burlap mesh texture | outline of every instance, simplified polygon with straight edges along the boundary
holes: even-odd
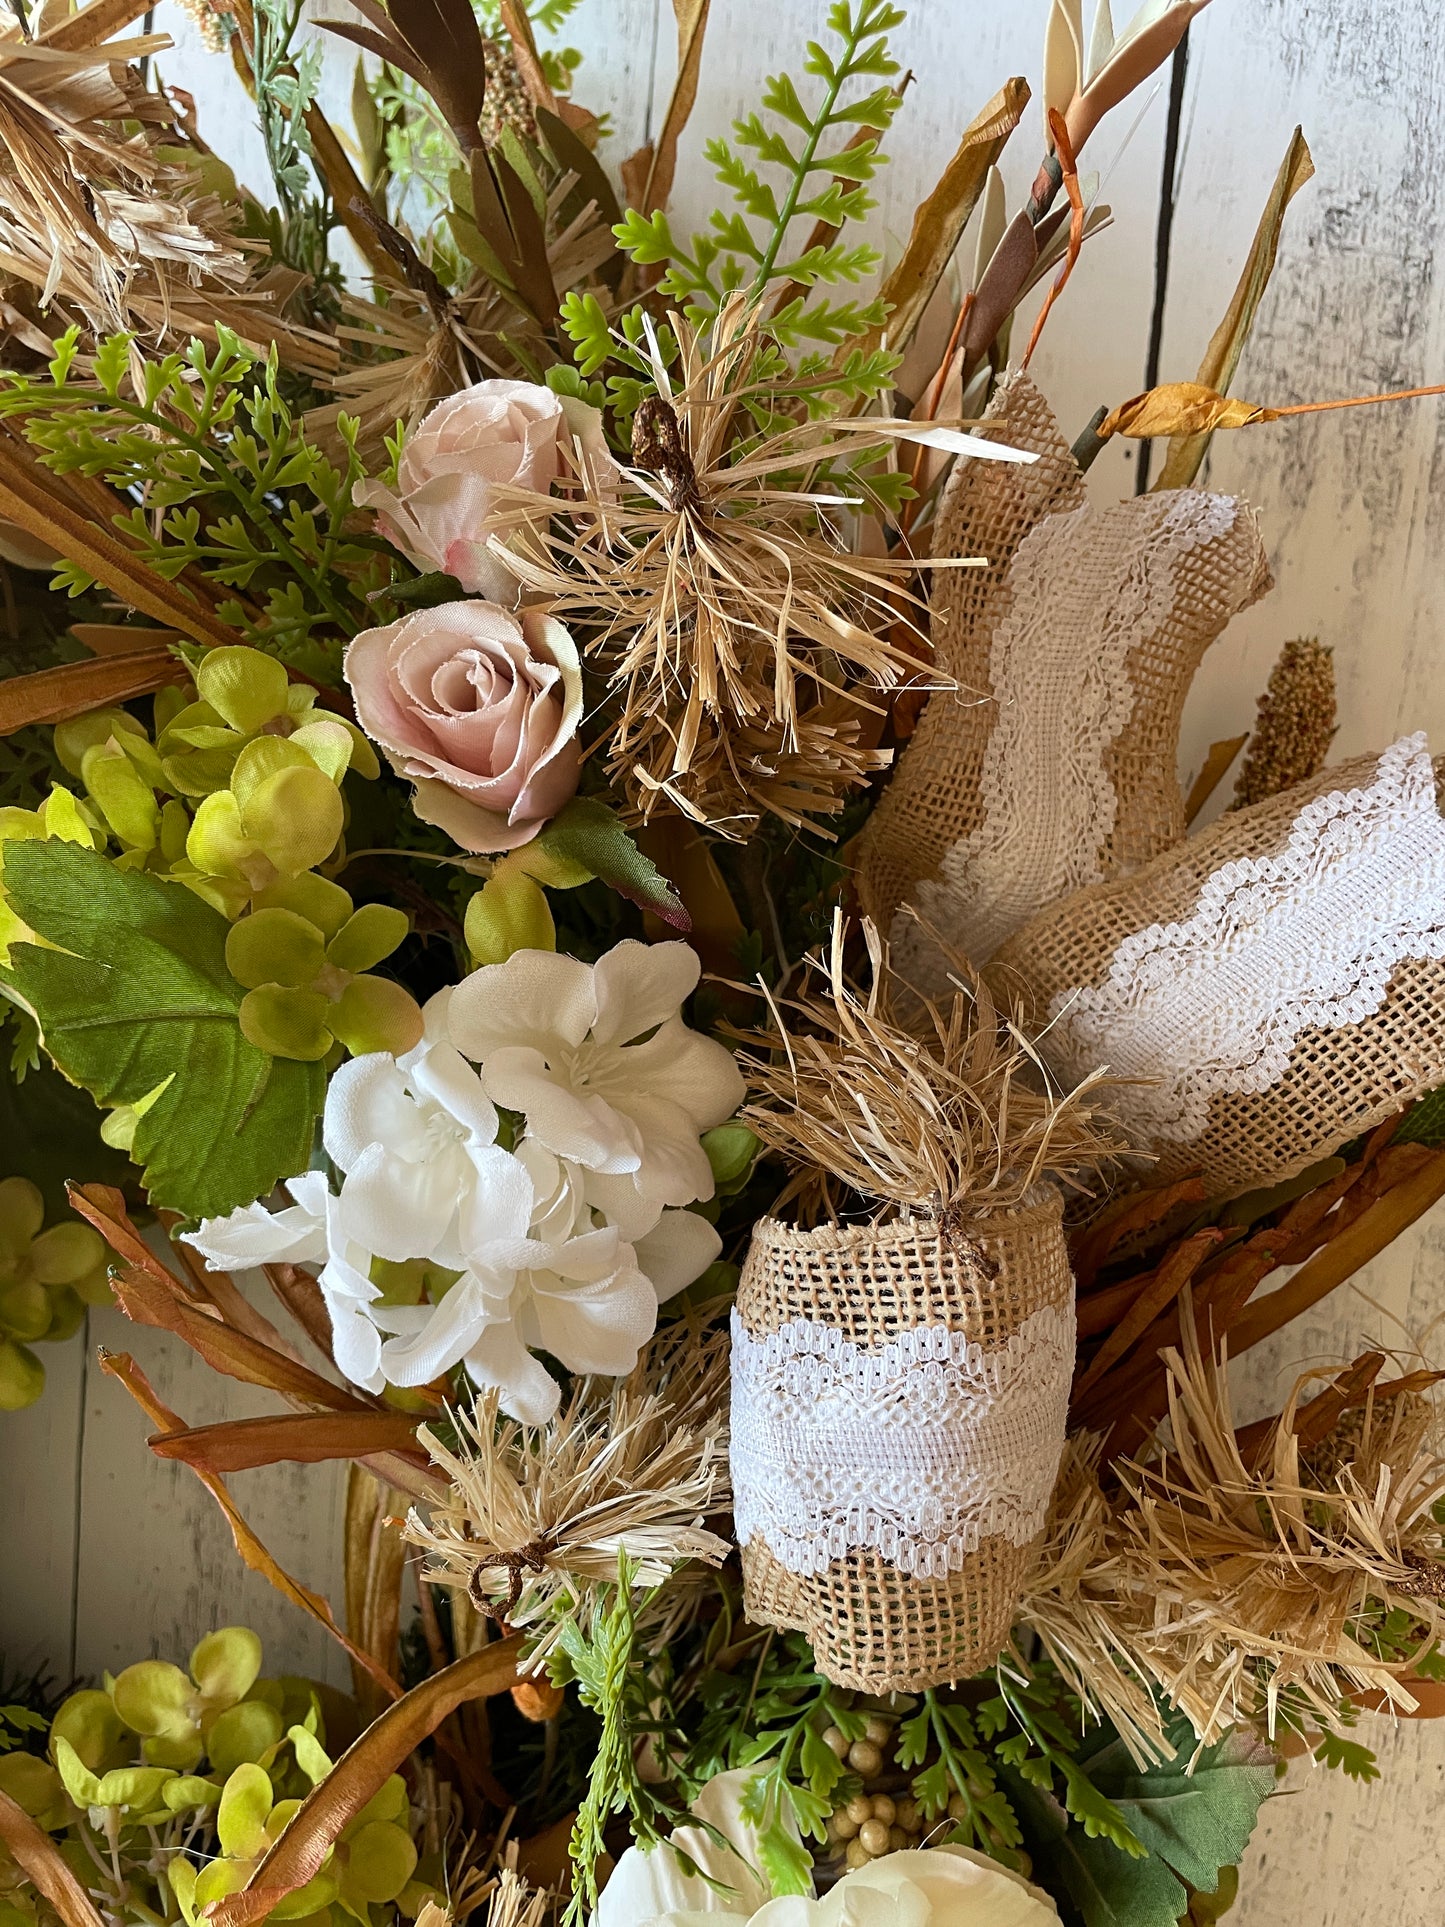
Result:
[[[1004,1344],[1033,1313],[1048,1306],[1072,1307],[1072,1280],[1061,1230],[1062,1198],[1043,1186],[1019,1208],[974,1220],[952,1238],[931,1221],[901,1218],[881,1226],[825,1227],[806,1233],[767,1218],[756,1225],[736,1298],[738,1315],[756,1338],[798,1318],[826,1323],[857,1344],[881,1345],[909,1328],[942,1324],[989,1348]],[[869,1547],[850,1552],[813,1577],[789,1572],[757,1537],[742,1549],[746,1612],[755,1623],[802,1631],[811,1642],[819,1670],[838,1685],[866,1692],[917,1691],[970,1676],[992,1661],[1006,1642],[1035,1551],[992,1536],[943,1579],[908,1576]]]
[[[910,926],[891,927],[899,906],[912,902],[941,937],[979,962],[1034,912],[1083,884],[1127,873],[1182,837],[1185,826],[1175,767],[1183,701],[1199,661],[1231,617],[1266,590],[1269,578],[1255,517],[1245,506],[1190,490],[1153,494],[1097,511],[1085,505],[1081,479],[1048,408],[1026,377],[1016,374],[1001,388],[992,412],[1005,439],[1041,454],[1033,468],[960,463],[948,487],[935,536],[935,554],[989,556],[987,569],[937,572],[931,622],[938,666],[959,688],[933,696],[859,845],[859,890],[863,907],[893,939],[900,968],[930,994],[942,990],[948,971]]]
[[[1160,1143],[1149,1171],[1162,1180],[1199,1172],[1211,1197],[1225,1197],[1288,1179],[1397,1112],[1404,1103],[1445,1082],[1445,965],[1433,960],[1405,960],[1393,971],[1385,1001],[1372,1016],[1343,1028],[1306,1028],[1296,1040],[1285,1075],[1260,1093],[1215,1095],[1204,1134],[1182,1144]],[[1285,847],[1301,806],[1332,791],[1368,786],[1379,761],[1372,755],[1333,766],[1274,798],[1224,815],[1179,848],[1163,854],[1131,878],[1082,890],[1032,921],[1001,948],[986,973],[991,985],[1049,1057],[1048,1015],[1056,997],[1103,980],[1123,939],[1148,926],[1187,920],[1207,879],[1228,862],[1274,855]],[[1437,801],[1445,802],[1445,757],[1435,760]]]

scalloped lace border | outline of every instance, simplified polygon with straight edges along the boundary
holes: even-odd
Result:
[[[1025,1547],[1041,1530],[1062,1447],[1074,1353],[1072,1304],[1041,1308],[1003,1345],[988,1350],[943,1326],[917,1327],[878,1349],[863,1348],[822,1323],[797,1319],[756,1340],[732,1314],[732,1470],[738,1543],[760,1537],[788,1571],[813,1575],[850,1550],[870,1546],[911,1576],[942,1577],[992,1535]]]

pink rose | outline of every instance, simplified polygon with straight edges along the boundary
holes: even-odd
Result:
[[[358,634],[347,650],[344,667],[361,727],[381,746],[396,772],[416,783],[415,806],[419,817],[442,828],[464,849],[493,854],[528,842],[576,791],[581,761],[576,736],[583,700],[579,655],[567,629],[557,620],[533,609],[514,614],[492,602],[466,600],[418,611],[390,625]]]
[[[466,590],[511,604],[517,600],[518,584],[503,557],[487,546],[492,522],[497,521],[495,494],[499,486],[518,487],[546,496],[577,436],[592,463],[609,463],[598,412],[577,399],[561,400],[546,387],[509,379],[489,379],[438,403],[406,438],[398,467],[395,491],[371,480],[358,485],[354,500],[377,511],[380,532],[422,570],[452,574]]]

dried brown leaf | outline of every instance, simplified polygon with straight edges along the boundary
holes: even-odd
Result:
[[[61,1855],[58,1845],[7,1793],[0,1790],[0,1843],[40,1895],[52,1906],[65,1927],[105,1927],[102,1917],[95,1909],[79,1880]]]

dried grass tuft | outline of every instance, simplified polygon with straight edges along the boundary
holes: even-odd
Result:
[[[777,430],[778,410],[803,405],[779,397],[758,308],[739,296],[726,302],[707,336],[669,313],[681,355],[671,371],[652,344],[656,390],[636,412],[632,469],[580,474],[566,518],[525,490],[499,490],[495,541],[508,540],[510,566],[560,617],[572,619],[617,693],[608,768],[640,820],[669,805],[729,838],[746,839],[764,813],[793,825],[837,811],[849,789],[890,762],[866,722],[871,692],[886,692],[912,677],[928,654],[925,606],[909,585],[914,561],[851,554],[838,533],[838,469],[922,435],[947,440],[948,430],[877,419],[792,420]],[[935,558],[932,567],[960,566],[958,559]]]
[[[408,1515],[403,1536],[432,1555],[424,1580],[461,1590],[475,1607],[535,1637],[527,1664],[539,1668],[556,1641],[561,1615],[558,1610],[617,1580],[619,1554],[633,1562],[637,1589],[652,1590],[673,1579],[657,1609],[670,1617],[687,1611],[687,1586],[677,1584],[678,1569],[694,1561],[720,1566],[732,1547],[703,1523],[731,1503],[727,1463],[728,1334],[688,1316],[661,1327],[627,1380],[583,1380],[555,1419],[539,1428],[499,1417],[496,1393],[480,1395],[472,1411],[454,1414],[461,1444],[452,1452],[424,1426],[418,1435],[452,1484],[448,1501]]]
[[[1350,1414],[1321,1449],[1304,1450],[1294,1429],[1302,1396],[1317,1372],[1299,1379],[1263,1453],[1242,1457],[1231,1418],[1225,1369],[1200,1352],[1194,1318],[1185,1311],[1185,1352],[1169,1351],[1169,1428],[1155,1458],[1116,1464],[1121,1489],[1107,1493],[1098,1476],[1098,1442],[1071,1438],[1055,1492],[1046,1542],[1019,1615],[1085,1702],[1108,1714],[1138,1759],[1167,1757],[1159,1701],[1180,1708],[1204,1745],[1239,1722],[1262,1722],[1273,1736],[1283,1705],[1326,1728],[1336,1725],[1342,1697],[1372,1691],[1406,1712],[1416,1704],[1404,1679],[1408,1664],[1384,1660],[1362,1643],[1365,1629],[1384,1613],[1402,1607],[1420,1627],[1423,1652],[1444,1628],[1439,1603],[1445,1541],[1430,1509],[1445,1491],[1445,1462],[1432,1444],[1433,1413],[1418,1395],[1389,1399]]]
[[[1089,1077],[1069,1096],[1058,1095],[1027,1039],[1000,1015],[985,983],[959,958],[957,988],[947,1003],[923,1000],[891,970],[886,946],[869,920],[861,923],[873,980],[865,996],[847,981],[844,963],[845,924],[837,912],[828,956],[812,965],[818,986],[780,1004],[766,991],[773,1023],[767,1032],[742,1033],[739,1055],[753,1098],[742,1114],[755,1133],[794,1170],[776,1208],[794,1205],[803,1224],[840,1216],[850,1192],[873,1202],[879,1218],[918,1212],[950,1223],[1013,1206],[1042,1178],[1084,1189],[1088,1176],[1124,1148],[1096,1101],[1103,1078]]]

